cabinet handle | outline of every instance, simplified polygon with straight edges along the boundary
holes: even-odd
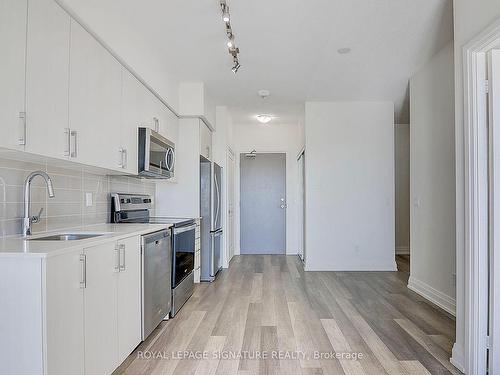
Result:
[[[70,133],[71,142],[70,143],[71,155],[69,155],[73,158],[76,158],[77,156],[77,131],[71,130]]]
[[[64,156],[70,157],[70,134],[71,132],[69,128],[65,128],[64,130],[65,138],[65,143]]]
[[[122,149],[122,167],[123,169],[127,168],[128,160],[128,156],[127,149]]]
[[[21,145],[26,145],[26,112],[19,112],[19,131],[18,144]]]
[[[120,256],[121,258],[120,251],[120,245],[117,244],[115,247],[115,266],[114,268],[115,272],[120,272]]]
[[[118,165],[120,168],[124,168],[123,163],[123,152],[124,152],[123,148],[120,147],[118,151],[119,151]]]
[[[159,132],[159,119],[155,117],[153,118],[155,130],[157,132]]]
[[[119,251],[120,249],[120,263],[119,268],[120,272],[123,271],[125,271],[126,267],[125,260],[125,244],[120,244]]]
[[[80,284],[80,288],[84,289],[85,288],[87,287],[87,283],[86,266],[86,255],[84,254],[80,254],[80,259],[79,259],[81,267],[81,273]]]

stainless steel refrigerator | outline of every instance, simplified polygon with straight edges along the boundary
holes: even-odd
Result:
[[[200,211],[202,219],[201,222],[201,280],[210,282],[215,280],[216,275],[221,268],[222,236],[223,233],[222,228],[222,168],[215,163],[211,163],[208,159],[200,156]]]

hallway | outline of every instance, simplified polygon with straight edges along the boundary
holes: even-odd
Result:
[[[407,258],[398,257],[399,272],[304,272],[297,256],[248,255],[234,257],[228,270],[224,270],[215,283],[198,285],[193,296],[174,319],[162,323],[146,342],[142,343],[114,374],[342,374],[460,374],[449,362],[456,324],[452,318],[406,288],[408,273]],[[343,359],[332,358],[332,352],[345,353]],[[257,352],[262,356],[256,359]]]

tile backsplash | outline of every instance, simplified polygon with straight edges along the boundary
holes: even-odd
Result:
[[[32,171],[41,170],[47,172],[53,181],[55,197],[49,199],[43,178],[37,177],[32,181],[31,198],[31,215],[36,215],[43,208],[42,217],[39,223],[33,224],[33,233],[53,230],[66,229],[87,225],[109,222],[110,214],[110,201],[109,197],[111,192],[134,193],[143,193],[151,195],[154,201],[156,186],[155,181],[119,176],[107,176],[103,172],[89,171],[85,167],[68,163],[37,163],[0,158],[0,237],[21,233],[22,227],[24,193],[23,186],[26,178]],[[92,193],[92,205],[87,208],[85,200],[86,193]]]

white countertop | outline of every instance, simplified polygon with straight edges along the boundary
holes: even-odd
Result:
[[[141,235],[165,229],[171,226],[166,224],[98,224],[78,227],[74,229],[35,233],[28,238],[42,237],[55,234],[68,233],[106,233],[103,235],[87,239],[68,241],[31,241],[21,236],[11,236],[0,239],[0,258],[5,257],[44,257],[53,256],[68,251],[90,247],[114,241],[133,236]]]

